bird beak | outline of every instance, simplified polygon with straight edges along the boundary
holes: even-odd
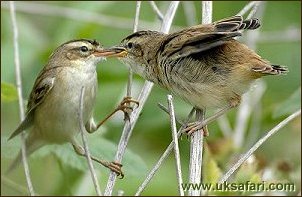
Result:
[[[113,48],[103,49],[99,49],[95,50],[95,52],[93,54],[98,57],[125,57],[127,54],[127,52],[125,48],[121,47],[111,47]]]

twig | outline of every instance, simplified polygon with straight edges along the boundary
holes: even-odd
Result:
[[[164,106],[163,104],[159,103],[158,104],[159,108],[161,109],[168,114],[170,114],[169,109]],[[175,115],[176,122],[180,124],[182,127],[184,125],[183,121],[179,120]]]
[[[265,90],[263,85],[260,82],[253,92],[254,93],[248,92],[247,94],[243,95],[243,98],[240,106],[239,107],[237,114],[236,122],[236,126],[234,128],[234,144],[235,148],[237,148],[241,147],[244,142],[244,138],[245,134],[248,124],[248,120],[251,114],[254,109],[254,107],[260,100]],[[255,30],[257,31],[250,31],[246,33],[247,37],[246,38],[246,42],[249,47],[255,50],[256,50],[256,43],[259,37],[260,37],[260,33],[259,30]],[[250,18],[251,17],[255,14],[256,14],[256,10],[260,3],[258,2],[257,2],[249,14]],[[257,14],[257,18],[261,19],[264,13],[264,5],[263,5]]]
[[[212,22],[212,1],[202,1],[202,24],[208,24]]]
[[[190,153],[189,174],[189,183],[195,184],[199,184],[201,181],[202,159],[203,157],[202,152],[203,154],[203,141],[204,137],[203,133],[199,130],[192,134],[190,144]],[[199,121],[203,121],[204,117],[205,111],[200,109],[196,109],[196,120]],[[191,188],[188,192],[189,197],[190,196],[199,196],[201,191],[196,189]]]
[[[154,176],[157,171],[164,161],[165,161],[172,151],[174,146],[174,142],[172,141],[166,149],[165,151],[154,166],[147,176],[145,180],[143,182],[139,187],[136,193],[135,192],[135,196],[139,196],[144,190],[148,184]],[[186,125],[190,120],[195,111],[195,107],[194,109],[193,107],[189,114],[187,120],[186,120],[184,125]],[[178,137],[179,138],[181,134],[183,129],[184,129],[184,126],[182,126],[178,131],[177,135]]]
[[[14,54],[15,68],[16,73],[15,74],[17,90],[18,94],[19,108],[19,113],[21,121],[23,121],[25,116],[24,111],[23,99],[22,92],[22,87],[21,74],[19,56],[18,35],[18,30],[16,18],[14,2],[10,0],[10,12],[12,25],[13,33]],[[24,130],[21,134],[21,149],[22,161],[24,168],[25,175],[27,184],[28,190],[31,196],[34,196],[35,194],[32,183],[29,170],[27,159],[26,149],[25,140],[25,135]]]
[[[16,5],[16,11],[32,14],[44,15],[48,16],[61,17],[68,18],[73,20],[108,26],[111,27],[115,27],[121,29],[132,29],[133,19],[121,18],[123,17],[109,16],[104,14],[96,13],[90,11],[86,11],[82,9],[71,8],[67,7],[52,5],[43,3],[29,2],[18,2]],[[152,29],[156,27],[156,23],[152,22],[144,21],[140,21],[140,25],[144,28]],[[5,3],[1,2],[1,8],[9,8]]]
[[[248,15],[246,19],[251,19],[255,14],[259,6],[262,2],[260,1],[256,1],[252,9]]]
[[[203,133],[199,131],[195,131],[191,136],[190,147],[190,153],[189,174],[189,183],[195,183],[197,184],[201,182],[202,161],[203,155],[202,156],[203,147]],[[212,2],[210,1],[202,1],[202,24],[207,24],[212,22]],[[196,118],[199,122],[204,120],[205,109],[196,109]],[[199,196],[201,192],[200,190],[192,189],[191,188],[188,192],[189,197],[190,196]]]
[[[81,89],[80,100],[79,105],[79,109],[78,113],[81,135],[85,152],[85,154],[89,168],[91,175],[92,180],[97,194],[99,196],[103,195],[102,194],[99,185],[98,180],[96,175],[95,170],[93,166],[91,158],[87,141],[85,134],[86,129],[85,129],[83,121],[83,104],[85,89],[84,85]]]
[[[178,184],[178,188],[180,196],[184,196],[184,192],[181,185],[183,183],[181,167],[180,158],[179,148],[178,141],[176,125],[175,119],[175,115],[173,103],[173,99],[171,95],[168,95],[168,104],[170,115],[171,128],[174,145],[174,150],[176,163],[176,167]]]
[[[295,118],[299,116],[301,113],[301,109],[300,109],[282,121],[272,129],[264,136],[260,139],[243,155],[231,168],[220,180],[219,183],[223,183],[224,182],[241,166],[256,150],[268,139],[278,131],[286,125]]]
[[[134,23],[133,28],[133,32],[136,32],[138,28],[139,17],[140,13],[141,1],[137,1],[136,6],[136,10]],[[131,97],[131,92],[133,80],[133,72],[130,66],[129,68],[128,78],[127,89],[127,97]]]
[[[134,127],[138,119],[140,113],[151,91],[153,86],[152,82],[145,81],[145,83],[142,89],[138,98],[138,100],[140,104],[137,108],[135,108],[131,114],[130,119],[130,120],[126,122],[120,139],[115,159],[117,162],[121,162],[123,156],[125,152],[126,148]],[[177,8],[179,3],[178,1],[174,1],[172,2],[171,2],[169,7],[164,18],[162,26],[160,31],[167,34],[170,28]],[[112,172],[111,172],[109,176],[105,192],[105,195],[111,195],[112,193],[116,178],[116,174]]]
[[[9,188],[14,191],[17,192],[19,192],[20,195],[26,195],[28,192],[28,188],[23,186],[24,185],[21,185],[2,175],[1,176],[1,184],[3,184],[3,187]]]
[[[156,14],[160,21],[161,20],[162,22],[163,18],[163,15],[159,9],[154,1],[149,1],[150,4],[153,10]]]
[[[252,1],[248,3],[243,9],[239,11],[239,12],[235,15],[242,16],[245,14],[255,5],[256,1]]]

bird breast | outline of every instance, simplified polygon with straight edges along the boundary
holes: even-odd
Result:
[[[72,67],[64,67],[59,70],[55,79],[54,86],[50,93],[46,97],[44,102],[35,110],[34,129],[40,137],[47,141],[55,143],[61,143],[70,141],[79,131],[79,119],[78,115],[80,103],[81,88],[85,85],[85,90],[83,104],[83,118],[84,124],[86,123],[92,114],[93,106],[95,101],[97,86],[97,77],[95,69],[85,71]]]

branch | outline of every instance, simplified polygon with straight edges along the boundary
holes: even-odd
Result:
[[[173,149],[174,145],[174,144],[173,140],[166,149],[165,151],[149,173],[146,178],[143,182],[139,187],[138,191],[135,194],[135,196],[137,196],[141,194],[144,190],[148,184],[154,176],[156,172],[157,172],[159,168],[162,164],[167,158]],[[194,109],[193,107],[189,114],[187,120],[186,120],[184,125],[188,125],[187,124],[190,120],[192,116],[195,111],[195,107]],[[178,131],[177,135],[178,139],[181,135],[182,133],[182,131],[185,127],[186,126],[182,126]]]
[[[158,104],[159,108],[161,109],[168,114],[170,114],[169,109],[164,106],[163,104],[159,103]],[[184,125],[183,121],[179,120],[175,115],[176,122],[180,124],[182,127]]]
[[[134,23],[133,28],[133,32],[136,32],[138,28],[139,17],[140,13],[141,1],[137,1],[136,6],[136,10]],[[129,68],[128,80],[127,87],[127,97],[131,97],[131,92],[133,80],[133,72],[130,66]]]
[[[104,14],[96,13],[90,11],[86,11],[82,9],[71,8],[67,7],[53,5],[44,3],[28,2],[18,2],[16,5],[16,9],[17,11],[31,14],[35,14],[47,16],[62,17],[67,18],[78,21],[91,23],[96,24],[123,29],[132,29],[133,20],[125,18],[113,16],[109,16]],[[140,21],[141,26],[144,28],[151,29],[156,27],[156,23],[152,22],[144,21]],[[5,3],[1,3],[1,8],[9,8]]]
[[[176,167],[178,184],[178,188],[180,196],[184,196],[184,192],[181,185],[183,183],[181,167],[180,158],[179,147],[178,142],[178,138],[176,126],[174,109],[173,102],[172,98],[173,99],[172,95],[168,95],[168,103],[170,118],[172,134],[174,145],[174,150],[176,163]]]
[[[233,166],[220,180],[219,183],[223,183],[224,182],[241,166],[256,150],[268,139],[278,131],[286,125],[295,118],[299,116],[301,113],[301,109],[300,109],[285,119],[276,126],[271,130],[264,136],[255,143]]]
[[[252,1],[248,3],[243,9],[239,11],[236,15],[241,16],[242,16],[248,12],[251,8],[255,6],[256,1]]]
[[[202,162],[203,154],[202,156],[203,150],[203,141],[204,137],[203,132],[200,131],[202,130],[197,130],[191,135],[190,148],[190,153],[189,174],[189,183],[196,184],[200,183],[201,181]],[[204,119],[205,110],[200,109],[196,109],[196,120],[199,121],[203,121]],[[200,190],[192,189],[191,188],[188,192],[189,197],[190,196],[199,196],[200,194]]]
[[[14,54],[15,68],[16,73],[15,74],[17,90],[18,94],[19,108],[19,113],[21,121],[22,122],[25,118],[23,101],[22,90],[21,72],[20,67],[19,55],[18,36],[18,30],[16,18],[14,2],[10,0],[10,12],[12,25],[13,33]],[[34,196],[35,194],[32,183],[29,170],[27,159],[26,149],[25,140],[25,135],[24,130],[21,134],[21,149],[22,161],[24,169],[27,184],[28,190],[31,196]]]
[[[81,135],[85,152],[85,154],[89,168],[91,175],[92,180],[97,194],[99,196],[103,195],[102,194],[99,185],[98,180],[96,175],[95,170],[93,166],[90,154],[88,145],[87,140],[85,136],[85,132],[86,130],[84,125],[83,116],[83,104],[85,89],[84,85],[81,89],[80,100],[79,105],[79,109],[78,113]]]
[[[244,95],[241,103],[238,110],[236,120],[236,126],[234,127],[234,131],[233,136],[235,149],[241,147],[244,142],[244,138],[245,134],[248,124],[248,120],[251,114],[255,108],[254,106],[258,104],[265,90],[265,88],[264,84],[259,82],[254,91],[253,92],[249,92]],[[246,43],[251,49],[256,50],[256,43],[259,37],[261,37],[260,35],[259,28],[258,30],[251,32],[253,31],[246,32],[247,37],[246,38]],[[256,10],[257,8],[260,3],[256,2],[254,7],[249,14],[250,18],[251,17],[255,14],[256,14]],[[261,19],[264,13],[264,6],[262,6],[257,13],[257,18]]]
[[[156,14],[160,21],[164,20],[163,19],[163,15],[159,9],[154,1],[149,1],[150,4],[153,10]]]
[[[140,104],[137,108],[134,109],[130,116],[129,121],[126,122],[119,142],[118,149],[116,154],[115,159],[117,162],[121,162],[122,159],[125,152],[126,148],[134,127],[138,119],[140,113],[151,91],[153,86],[152,82],[145,81],[145,83],[142,89],[138,98],[138,100]],[[171,2],[169,7],[164,18],[162,26],[160,31],[167,34],[170,28],[176,11],[179,3],[178,1],[173,1],[175,2]],[[105,192],[105,195],[111,195],[112,193],[116,178],[116,174],[112,172],[111,172],[108,180]]]
[[[190,148],[190,153],[189,174],[189,183],[200,183],[201,181],[202,162],[203,154],[202,156],[203,148],[203,133],[198,130],[191,135]],[[202,24],[208,24],[212,22],[212,2],[210,1],[202,1]],[[197,109],[196,112],[196,119],[199,121],[204,121],[205,109]],[[199,196],[201,192],[200,190],[192,189],[191,188],[188,192],[189,197],[190,196]]]

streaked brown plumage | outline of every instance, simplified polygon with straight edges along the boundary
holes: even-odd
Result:
[[[244,29],[249,30],[258,28],[260,24],[257,18],[244,21],[241,16],[235,16],[230,18],[224,19],[210,24],[193,26],[171,34],[165,34],[154,31],[139,31],[123,39],[120,46],[125,47],[128,55],[119,59],[124,63],[130,66],[136,73],[149,80],[167,89],[180,96],[197,108],[220,107],[235,102],[234,105],[239,104],[241,95],[248,90],[250,84],[256,79],[266,75],[275,75],[287,72],[286,67],[276,65],[272,65],[246,46],[233,38],[242,34],[239,31]]]
[[[276,75],[287,72],[287,68],[279,65],[273,65],[268,61],[263,59],[252,50],[233,38],[241,35],[241,30],[251,30],[256,29],[261,25],[258,19],[243,20],[242,16],[233,16],[210,24],[193,26],[174,33],[166,34],[154,31],[140,31],[132,34],[121,41],[120,47],[124,47],[128,54],[119,60],[131,67],[133,71],[140,75],[144,78],[157,84],[165,88],[178,95],[195,107],[203,109],[208,108],[219,108],[225,106],[236,107],[240,102],[241,95],[247,91],[251,83],[256,79],[266,75]]]

